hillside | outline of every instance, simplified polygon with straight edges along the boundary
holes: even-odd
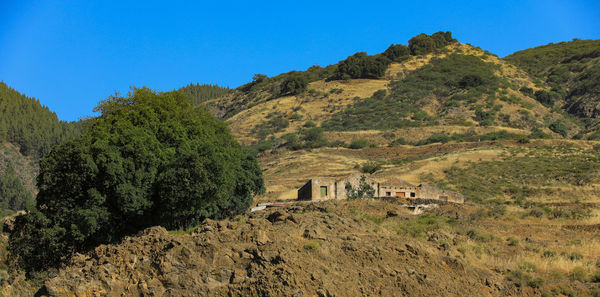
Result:
[[[38,159],[48,154],[53,147],[80,134],[83,127],[83,121],[67,123],[59,120],[56,114],[43,105],[36,99],[28,97],[7,86],[4,82],[0,82],[0,213],[0,217],[24,209],[26,205],[33,205],[37,189],[35,185],[38,172]]]
[[[109,296],[154,294],[160,296],[374,296],[432,296],[583,296],[598,293],[598,285],[588,281],[589,262],[597,258],[598,241],[593,230],[586,231],[566,222],[515,217],[513,210],[503,213],[496,208],[444,205],[429,210],[421,216],[414,216],[412,211],[399,205],[381,201],[357,201],[331,202],[323,203],[306,203],[244,215],[220,221],[209,221],[186,231],[167,231],[161,227],[148,228],[136,236],[125,238],[120,244],[102,245],[86,255],[77,255],[37,291],[38,296]],[[23,282],[3,282],[1,292],[6,295],[18,292],[23,295],[34,294]],[[580,270],[584,267],[572,280],[570,272]]]
[[[586,125],[587,139],[600,139],[600,132],[598,132],[600,115],[600,88],[598,82],[600,78],[600,40],[580,40],[574,39],[573,41],[556,43],[520,51],[506,57],[505,60],[523,69],[536,79],[536,85],[541,87],[546,86],[550,87],[549,93],[544,95],[570,113],[583,119]]]
[[[285,135],[293,134],[298,138],[302,138],[302,131],[314,126],[320,126],[326,131],[350,132],[355,131],[384,131],[389,135],[403,134],[404,130],[419,127],[424,128],[415,141],[424,140],[434,134],[426,132],[444,127],[447,136],[464,129],[453,127],[490,127],[494,131],[510,131],[518,135],[528,135],[539,130],[554,137],[572,137],[580,133],[584,125],[566,112],[536,97],[537,92],[551,92],[547,85],[536,85],[534,78],[524,71],[490,53],[469,45],[454,42],[425,54],[407,56],[399,61],[392,61],[379,78],[334,79],[337,67],[345,61],[323,68],[315,66],[304,72],[291,72],[272,79],[251,83],[261,87],[250,88],[246,85],[227,95],[203,103],[218,115],[225,118],[240,141],[249,144],[269,141],[269,147],[278,147],[287,141]],[[305,90],[292,95],[280,95],[276,90],[284,77],[300,73],[308,77]],[[361,136],[370,133],[360,132]],[[395,140],[390,138],[387,144]]]
[[[54,145],[79,135],[82,128],[80,122],[67,123],[59,120],[56,114],[43,105],[36,99],[28,97],[9,87],[4,82],[0,82],[0,111],[2,115],[0,118],[0,142],[10,142],[18,146],[23,154],[30,156],[38,157],[46,155]]]
[[[574,41],[525,50],[502,59],[479,48],[455,41],[447,31],[429,35],[421,34],[409,40],[408,46],[393,44],[383,53],[372,55],[359,52],[333,65],[285,73],[272,77],[256,74],[251,82],[233,90],[212,85],[191,84],[180,89],[193,104],[202,105],[226,121],[235,137],[257,156],[267,193],[254,197],[253,206],[266,202],[280,202],[276,208],[244,213],[217,221],[208,220],[188,229],[167,230],[162,227],[151,227],[137,234],[84,250],[57,268],[26,276],[9,261],[6,235],[0,235],[0,295],[45,296],[149,295],[166,296],[376,296],[600,296],[600,144],[595,136],[599,123],[592,103],[597,101],[595,78],[597,41]],[[406,205],[413,202],[368,199],[347,201],[295,202],[298,189],[311,178],[337,178],[359,172],[379,182],[398,177],[416,185],[422,183],[462,193],[467,203],[459,205],[441,203],[420,212]],[[21,154],[19,146],[6,142],[0,152],[0,186],[13,185],[10,190],[26,188],[35,194],[33,178],[37,173],[37,157]],[[186,174],[171,180],[186,180],[186,189],[196,186]],[[4,231],[12,229],[12,218],[4,219]],[[181,162],[173,168],[185,168],[190,162]],[[9,209],[7,201],[0,201],[0,208]]]

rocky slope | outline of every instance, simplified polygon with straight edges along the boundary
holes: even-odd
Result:
[[[430,232],[428,241],[418,241],[409,237],[399,235],[374,223],[366,213],[383,215],[389,223],[406,221],[410,215],[407,210],[397,205],[379,201],[355,201],[336,204],[332,202],[299,205],[251,214],[220,222],[208,221],[190,234],[181,235],[171,234],[161,227],[147,229],[137,236],[124,239],[120,244],[99,246],[87,255],[78,255],[52,279],[48,280],[38,294],[49,296],[301,296],[517,296],[533,292],[521,291],[497,272],[467,264],[453,248],[457,241],[452,235],[441,232]],[[466,210],[455,206],[445,206],[436,212],[452,218],[464,216]]]

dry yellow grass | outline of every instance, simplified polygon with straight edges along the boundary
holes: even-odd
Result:
[[[425,139],[436,133],[444,133],[450,135],[467,133],[484,134],[492,132],[503,131],[516,134],[528,135],[530,132],[526,130],[504,127],[489,126],[485,127],[477,126],[470,127],[464,126],[459,126],[447,125],[445,126],[436,126],[414,127],[383,131],[379,130],[346,131],[340,132],[335,131],[329,132],[325,132],[327,139],[331,141],[341,141],[349,143],[355,140],[363,139],[367,140],[371,143],[376,145],[387,144],[396,139],[402,138],[410,142],[414,142]]]

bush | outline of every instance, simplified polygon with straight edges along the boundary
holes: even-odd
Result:
[[[522,87],[518,90],[525,95],[530,96],[534,95],[533,94],[533,89],[528,87]]]
[[[359,52],[340,62],[333,79],[342,79],[373,78],[378,78],[384,75],[390,60],[382,56],[377,57],[375,56],[369,56],[364,52]]]
[[[373,161],[369,162],[368,162],[362,165],[361,170],[361,172],[365,173],[372,174],[381,169],[381,165],[377,162]]]
[[[308,85],[308,81],[305,76],[299,74],[295,74],[297,75],[292,75],[284,80],[281,85],[280,92],[279,96],[288,95],[296,95],[301,93],[305,91]]]
[[[394,62],[400,62],[405,60],[408,59],[409,55],[410,55],[410,51],[409,47],[404,45],[398,44],[391,44],[383,53],[383,55],[387,57],[389,59]]]
[[[319,127],[315,127],[301,131],[301,140],[304,141],[304,146],[307,148],[316,148],[324,146],[326,146],[328,142],[323,133],[323,129]]]
[[[349,148],[352,149],[361,149],[369,146],[370,144],[368,140],[362,139],[358,139],[360,140],[354,140],[350,143]]]
[[[126,235],[133,234],[149,226],[160,225],[172,229],[184,229],[196,225],[206,218],[222,218],[244,212],[252,202],[253,194],[264,192],[262,173],[255,158],[244,151],[229,132],[226,124],[216,119],[204,108],[192,108],[184,94],[179,92],[155,93],[146,88],[136,89],[126,97],[109,97],[96,108],[102,115],[90,121],[90,127],[82,136],[54,148],[48,156],[41,160],[38,181],[39,192],[35,209],[28,214],[18,217],[10,237],[10,251],[20,265],[29,273],[62,263],[74,252],[83,252],[103,243],[115,242]]]
[[[387,93],[387,91],[383,89],[375,91],[372,97],[377,100],[379,100],[384,99]]]
[[[584,268],[580,266],[576,266],[578,267],[574,267],[570,275],[570,279],[574,280],[575,281],[585,282],[587,275],[585,268]]]
[[[414,37],[409,40],[409,48],[412,55],[423,55],[431,52],[437,49],[442,48],[451,43],[457,41],[451,37],[451,32],[443,32],[439,31],[430,36],[426,34],[422,33]]]
[[[519,244],[519,240],[513,237],[508,237],[510,238],[507,238],[508,245],[511,246],[517,246]]]
[[[543,90],[540,90],[536,91],[534,96],[536,100],[543,104],[544,105],[550,107],[554,105],[554,99],[552,95],[548,92]]]
[[[550,124],[549,129],[556,133],[560,134],[563,137],[567,137],[568,135],[568,128],[564,123],[563,121],[559,120],[556,121]]]

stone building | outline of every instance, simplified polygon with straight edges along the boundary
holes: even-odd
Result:
[[[344,176],[337,180],[331,179],[312,179],[310,180],[298,190],[298,200],[318,200],[341,199],[347,199],[346,185],[348,184],[356,189],[358,188],[361,180],[364,175],[356,173]],[[365,176],[365,181],[375,189],[375,197],[379,196],[377,189],[378,189],[378,183],[374,180]]]
[[[404,180],[397,178],[393,178],[379,184],[379,195],[376,197],[388,197],[411,198],[416,198],[417,188],[416,186]]]
[[[319,200],[342,199],[347,199],[347,195],[346,185],[349,184],[353,189],[358,189],[364,176],[366,183],[370,185],[374,190],[374,197],[404,199],[418,199],[437,200],[456,203],[464,203],[465,197],[459,193],[423,184],[416,186],[404,180],[397,178],[393,178],[380,183],[359,173],[347,175],[336,180],[334,179],[311,179],[298,190],[298,200]]]
[[[449,202],[460,203],[464,203],[465,199],[464,195],[459,193],[447,190],[440,189],[432,186],[422,184],[417,187],[417,191],[416,196],[421,199],[428,199],[439,200]]]
[[[378,182],[362,174],[354,173],[356,174],[351,174],[341,178],[336,182],[337,186],[336,195],[337,199],[346,199],[348,195],[347,193],[346,186],[348,183],[353,189],[358,189],[360,185],[361,180],[364,176],[366,183],[370,185],[375,191],[374,196],[379,198]]]
[[[298,200],[323,200],[336,199],[336,181],[332,179],[311,179],[303,186],[298,190]]]

